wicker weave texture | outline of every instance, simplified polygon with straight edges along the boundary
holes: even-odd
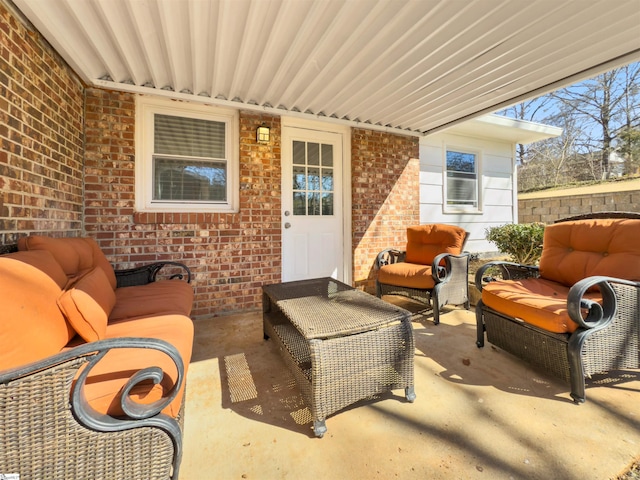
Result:
[[[45,480],[60,479],[170,479],[174,450],[170,437],[159,428],[147,427],[108,433],[89,430],[76,422],[69,405],[69,394],[72,381],[84,359],[77,359],[0,386],[0,473],[19,473],[21,480],[41,479]]]
[[[613,370],[629,368],[640,368],[640,289],[620,284],[613,284],[617,300],[617,314],[607,328],[599,331],[593,332],[586,340],[581,353],[584,366],[584,374],[588,376]]]
[[[414,378],[414,341],[409,312],[390,305],[372,296],[348,287],[325,297],[325,288],[318,290],[317,283],[306,291],[300,291],[297,285],[293,285],[294,289],[289,290],[288,285],[264,287],[264,324],[265,334],[274,339],[287,365],[292,372],[315,421],[322,421],[328,416],[358,401],[392,389],[413,387]],[[291,298],[293,291],[302,296],[298,299]],[[314,327],[314,322],[327,324]],[[302,321],[297,315],[306,316]],[[318,339],[318,332],[323,332]]]
[[[569,383],[570,379],[570,370],[567,352],[568,335],[550,333],[535,327],[502,315],[485,307],[483,314],[487,337],[489,342],[541,369]]]
[[[425,304],[431,308],[431,290],[424,290],[392,285],[383,284],[379,283],[378,286],[380,296],[389,295],[396,295],[405,297]]]
[[[584,341],[578,354],[579,369],[575,372],[571,372],[570,361],[569,334],[555,334],[503,315],[483,305],[482,310],[482,319],[487,338],[489,342],[570,384],[573,373],[575,383],[584,383],[584,378],[597,374],[604,374],[613,370],[640,368],[640,289],[631,285],[613,283],[617,304],[616,315],[606,327],[583,331]]]

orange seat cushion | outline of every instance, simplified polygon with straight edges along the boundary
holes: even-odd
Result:
[[[189,316],[192,310],[194,294],[192,286],[184,281],[178,280],[161,280],[144,285],[116,288],[116,303],[110,315],[109,320],[111,322],[116,320],[151,315],[179,314]]]
[[[543,250],[540,262],[540,276],[547,279],[569,286],[586,277],[597,275],[616,277],[634,281],[640,281],[640,219],[596,219],[565,222],[547,226],[544,233]]]
[[[0,290],[2,294],[1,318],[2,324],[0,331],[0,370],[12,368],[39,360],[58,353],[75,334],[68,324],[55,302],[61,292],[60,283],[66,282],[66,276],[51,254],[44,252],[20,252],[0,256]]]
[[[120,391],[135,372],[147,367],[156,366],[162,368],[166,377],[160,384],[154,385],[150,382],[135,387],[132,391],[132,399],[138,403],[149,404],[163,397],[177,377],[177,371],[172,361],[163,353],[150,349],[113,349],[106,354],[91,371],[85,387],[85,394],[88,402],[97,412],[115,416],[122,416],[123,414],[118,397]],[[143,337],[165,340],[176,347],[182,358],[185,369],[185,379],[192,352],[193,338],[193,323],[189,318],[182,315],[167,315],[119,321],[108,325],[105,338]],[[184,394],[184,382],[176,398],[162,412],[175,418],[178,415]]]
[[[435,283],[432,274],[432,269],[431,265],[418,264],[403,262],[386,265],[381,267],[378,273],[378,282],[382,284],[392,285],[409,288],[424,289],[434,289]]]
[[[58,299],[58,305],[68,321],[77,333],[87,342],[96,341],[104,338],[106,331],[107,321],[116,301],[116,295],[102,269],[95,267],[60,295]]]
[[[448,253],[456,255],[460,254],[462,250],[466,236],[465,229],[456,226],[441,224],[424,224],[426,225],[413,226],[407,228],[406,262],[411,263],[427,265],[431,265],[436,256],[443,253]]]
[[[537,279],[532,278],[521,280],[503,280],[491,282],[484,286],[482,290],[482,303],[496,311],[553,333],[573,333],[579,326],[569,318],[567,308],[567,299],[569,288],[556,282],[539,278]],[[600,294],[596,292],[587,294],[584,297],[597,301],[601,300]]]

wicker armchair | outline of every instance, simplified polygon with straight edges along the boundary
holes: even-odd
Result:
[[[174,398],[183,381],[184,367],[178,351],[167,342],[148,338],[123,338],[87,343],[30,365],[0,372],[0,473],[20,473],[22,479],[72,479],[91,478],[147,480],[177,478],[181,454],[181,430],[182,414],[176,420],[159,412]],[[177,382],[162,400],[152,405],[135,404],[127,395],[128,391],[141,381],[161,382],[163,372],[156,368],[148,368],[133,374],[121,398],[122,409],[127,413],[127,418],[116,418],[97,414],[88,405],[83,394],[83,387],[91,369],[106,353],[115,348],[157,349],[171,358],[179,373]]]
[[[379,298],[385,295],[400,295],[424,303],[433,308],[434,324],[439,324],[440,309],[447,304],[463,305],[466,310],[470,308],[468,289],[468,271],[469,255],[461,253],[469,234],[460,227],[440,224],[427,224],[407,228],[407,246],[405,251],[390,249],[384,250],[377,255],[376,266],[378,273],[376,280],[376,293]]]
[[[483,266],[476,274],[476,286],[482,293],[482,300],[476,305],[477,347],[484,347],[485,335],[489,342],[569,384],[573,401],[580,404],[586,400],[585,377],[616,370],[640,367],[640,251],[637,238],[640,234],[640,215],[615,212],[586,215],[564,219],[546,228],[540,267],[493,261]]]

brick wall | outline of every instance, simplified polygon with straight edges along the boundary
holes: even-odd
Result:
[[[12,243],[26,233],[39,233],[54,236],[80,234],[82,227],[82,180],[83,86],[78,78],[36,31],[29,28],[4,3],[0,1],[0,31],[2,35],[0,52],[0,243]]]
[[[375,293],[375,276],[374,263],[376,256],[381,250],[391,247],[404,249],[406,245],[406,226],[419,224],[419,139],[416,137],[397,135],[361,129],[353,129],[351,141],[352,149],[352,218],[353,240],[353,278],[355,286],[371,293]]]
[[[280,117],[245,111],[240,113],[240,212],[235,214],[152,214],[135,212],[135,95],[86,87],[35,30],[31,30],[4,2],[0,2],[0,116],[0,242],[9,244],[21,236],[32,233],[60,236],[93,236],[117,268],[126,268],[145,262],[166,259],[182,261],[193,270],[195,294],[194,317],[261,308],[261,284],[281,281],[281,212]],[[385,247],[404,247],[406,226],[419,223],[419,187],[418,138],[354,128],[352,132],[352,180],[354,284],[373,292],[374,279],[373,264],[376,254]],[[272,141],[268,146],[255,143],[255,128],[263,122],[271,128]]]
[[[607,211],[634,212],[640,212],[640,190],[597,192],[584,194],[564,195],[553,196],[551,192],[544,198],[519,198],[518,203],[518,223],[524,223],[540,222],[547,223],[552,223],[556,220],[568,217],[585,214]],[[612,190],[616,188],[615,184],[612,184]]]
[[[158,260],[180,261],[188,265],[194,274],[193,285],[195,290],[194,317],[260,308],[262,284],[280,281],[281,260],[280,205],[280,122],[278,117],[243,111],[240,116],[240,212],[233,214],[207,213],[143,213],[134,211],[134,175],[135,97],[130,94],[87,88],[86,100],[85,209],[85,227],[87,234],[95,237],[112,262],[120,268],[127,268],[141,263]],[[269,145],[258,145],[255,140],[255,128],[263,123],[270,127],[272,139]]]

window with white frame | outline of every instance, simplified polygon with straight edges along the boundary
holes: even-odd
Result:
[[[187,212],[237,212],[239,195],[238,140],[238,111],[140,96],[137,100],[136,136],[136,207],[140,211]]]
[[[479,210],[479,180],[478,173],[479,153],[470,151],[456,150],[446,149],[446,202],[445,209],[450,211],[455,210],[466,210],[475,211]]]

